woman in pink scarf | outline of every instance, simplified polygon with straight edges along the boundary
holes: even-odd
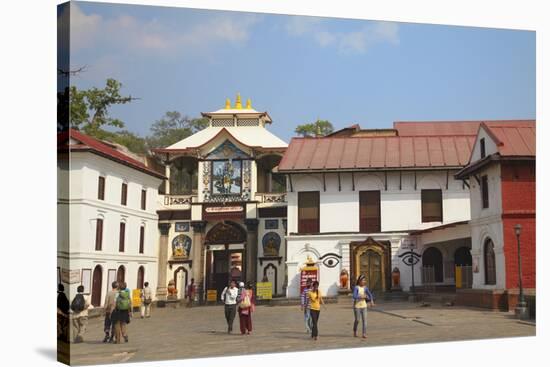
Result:
[[[240,326],[241,334],[246,334],[250,335],[252,330],[252,319],[251,315],[255,308],[255,304],[254,294],[251,283],[248,283],[246,287],[241,291],[239,306],[238,304],[239,312]]]

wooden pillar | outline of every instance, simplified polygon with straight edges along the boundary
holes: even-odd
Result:
[[[165,193],[166,195],[170,195],[170,169],[171,165],[169,162],[165,162],[165,174],[166,178],[165,183]]]
[[[192,244],[193,248],[192,251],[193,261],[192,272],[197,288],[198,299],[201,304],[204,302],[204,286],[205,276],[204,278],[205,271],[204,256],[205,252],[204,239],[204,232],[207,222],[202,220],[200,221],[192,221],[191,225],[193,229],[193,240]]]
[[[246,258],[246,281],[255,283],[257,280],[257,275],[258,233],[258,226],[259,220],[255,218],[251,218],[249,219],[245,219],[245,224],[247,228]]]
[[[158,226],[160,233],[158,259],[158,272],[157,283],[156,298],[159,300],[167,300],[167,272],[168,250],[169,244],[168,240],[169,230],[171,226],[171,223],[159,223]]]

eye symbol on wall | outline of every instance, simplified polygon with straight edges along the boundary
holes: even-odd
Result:
[[[323,264],[324,265],[329,268],[333,268],[337,266],[339,264],[340,260],[342,257],[340,255],[333,253],[326,253],[318,259],[322,260]]]
[[[404,263],[409,266],[416,265],[420,260],[420,255],[415,253],[412,251],[407,251],[400,255],[397,256],[401,258],[402,258],[403,263]]]

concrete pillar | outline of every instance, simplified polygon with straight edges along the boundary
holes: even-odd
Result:
[[[192,256],[192,272],[197,288],[198,299],[201,304],[204,302],[204,285],[205,277],[204,279],[205,268],[204,259],[205,251],[205,247],[203,243],[204,239],[204,232],[207,222],[201,220],[199,221],[192,221],[191,225],[193,229]]]
[[[257,280],[257,275],[258,233],[258,226],[259,220],[255,218],[245,219],[245,224],[247,228],[246,258],[246,281],[255,283]]]
[[[157,287],[156,296],[158,300],[167,300],[167,273],[168,251],[169,244],[168,240],[169,230],[172,223],[159,223],[158,226],[160,232],[159,247],[158,266],[158,270]]]

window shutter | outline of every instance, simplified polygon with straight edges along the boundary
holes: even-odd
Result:
[[[102,249],[103,226],[103,219],[98,218],[96,222],[96,231],[95,250],[97,251],[101,251]]]
[[[360,211],[360,232],[367,233],[377,233],[381,231],[380,202],[380,191],[362,191],[359,193]]]
[[[318,190],[317,192],[298,192],[298,233],[319,233],[320,230],[319,225],[320,218],[319,217],[319,201],[320,203]]]
[[[121,205],[127,206],[127,189],[128,187],[126,183],[122,183],[121,194]]]
[[[422,217],[422,222],[443,222],[442,209],[442,192],[439,188],[435,190],[422,190],[421,193]]]
[[[141,226],[140,228],[140,232],[139,249],[139,253],[142,254],[144,253],[144,226]]]
[[[125,248],[125,223],[123,222],[120,223],[119,242],[119,252],[124,252]]]
[[[100,200],[104,200],[105,188],[105,177],[101,176],[98,179],[98,199]]]

